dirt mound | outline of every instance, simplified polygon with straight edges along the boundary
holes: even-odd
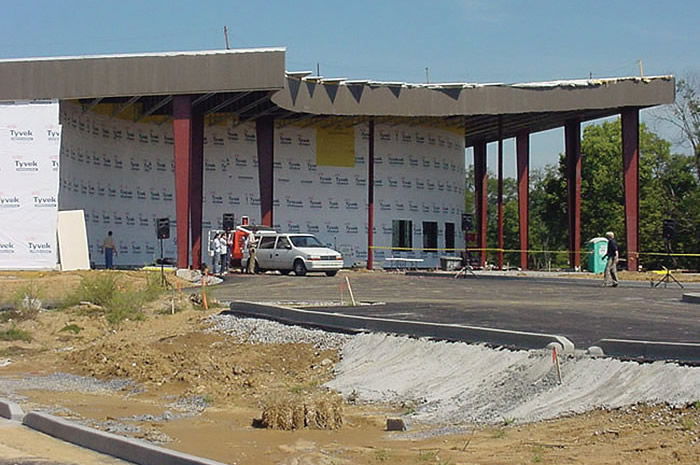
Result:
[[[278,397],[265,402],[259,426],[270,429],[291,430],[306,428],[328,430],[339,429],[343,423],[343,402],[340,396],[330,393],[317,393],[307,397],[302,394],[292,396]]]
[[[189,393],[204,394],[221,399],[236,397],[250,397],[261,398],[269,392],[299,390],[306,386],[317,386],[330,379],[332,365],[325,365],[320,362],[327,358],[335,360],[338,355],[333,351],[317,351],[307,344],[255,345],[237,343],[225,336],[197,332],[183,335],[162,338],[150,343],[138,341],[110,338],[83,349],[67,353],[68,360],[83,374],[103,378],[129,378],[142,383],[178,387]]]

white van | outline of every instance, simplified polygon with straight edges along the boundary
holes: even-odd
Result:
[[[256,271],[277,270],[286,275],[293,270],[297,276],[302,276],[309,272],[324,272],[328,276],[335,276],[343,266],[343,259],[341,253],[326,247],[312,234],[274,233],[265,232],[257,236],[258,244],[256,252]],[[247,267],[247,256],[243,261],[243,267]]]

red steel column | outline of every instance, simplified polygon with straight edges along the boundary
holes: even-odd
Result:
[[[374,173],[375,143],[374,139],[375,133],[375,123],[374,118],[370,118],[369,123],[368,161],[368,178],[367,180],[368,192],[367,223],[368,221],[367,244],[367,270],[373,270],[373,252],[374,240],[373,236],[374,220]]]
[[[623,168],[624,176],[625,218],[627,261],[627,271],[634,271],[638,269],[639,208],[639,108],[624,108],[621,113],[622,135]]]
[[[573,269],[580,269],[581,263],[580,257],[581,235],[581,166],[580,121],[568,121],[565,125],[565,141],[567,184],[567,189],[568,199],[567,203],[569,228],[569,262]]]
[[[522,132],[516,135],[517,172],[518,194],[518,203],[520,251],[520,268],[524,270],[528,269],[529,230],[529,132]]]
[[[256,135],[258,159],[258,168],[260,197],[261,219],[261,224],[269,227],[273,226],[274,173],[274,120],[270,117],[263,117],[256,120]]]
[[[480,265],[483,267],[486,261],[487,233],[488,221],[487,213],[488,197],[488,191],[487,180],[488,182],[486,155],[486,141],[480,141],[475,143],[473,148],[474,152],[475,193],[475,208],[477,224],[477,248],[481,249],[479,254],[480,260]]]
[[[502,270],[503,268],[504,255],[502,250],[504,249],[504,215],[503,192],[503,152],[502,119],[499,115],[498,126],[498,182],[497,205],[497,240],[499,249],[497,256],[498,269]]]
[[[200,268],[202,261],[202,218],[203,196],[204,138],[204,117],[202,112],[197,112],[192,115],[192,150],[191,167],[190,190],[190,217],[191,237],[192,263],[195,268]]]
[[[189,230],[191,187],[192,130],[192,103],[190,95],[178,95],[173,97],[173,127],[175,174],[176,217],[177,249],[177,268],[187,268],[189,264]]]

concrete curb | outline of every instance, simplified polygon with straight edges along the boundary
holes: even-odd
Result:
[[[696,363],[700,363],[700,343],[681,343],[612,339],[602,339],[594,345],[600,347],[606,356],[610,356],[651,361],[663,360]]]
[[[23,411],[19,405],[13,402],[4,399],[0,399],[0,417],[15,421],[21,422],[25,415]]]
[[[76,424],[55,416],[43,413],[31,412],[24,416],[23,424],[28,427],[68,442],[141,465],[224,465],[220,462],[206,459],[159,447],[143,441],[124,437]]]
[[[682,301],[685,302],[691,303],[700,304],[700,293],[684,293],[682,297]]]
[[[338,331],[357,333],[365,331],[382,332],[443,340],[485,344],[520,349],[544,349],[552,343],[560,344],[563,353],[574,352],[574,344],[563,336],[450,324],[444,324],[349,315],[345,314],[305,310],[282,306],[262,304],[244,301],[235,301],[230,304],[230,313],[250,317],[271,319],[286,323],[303,325]]]

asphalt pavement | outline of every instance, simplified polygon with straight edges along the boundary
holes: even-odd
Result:
[[[229,275],[222,284],[211,289],[214,296],[223,301],[242,300],[283,303],[316,303],[322,305],[317,310],[389,318],[557,334],[569,338],[577,348],[585,348],[604,338],[700,343],[700,305],[681,301],[683,290],[676,287],[652,288],[646,282],[622,282],[618,288],[602,287],[600,280],[550,278],[541,276],[531,277],[508,277],[488,275],[459,279],[406,275],[395,272],[342,272],[338,276],[312,275],[301,277],[271,274],[259,275]],[[384,302],[384,305],[338,307],[342,297],[347,304],[350,297],[345,285],[345,277],[349,278],[355,298],[364,302]]]

